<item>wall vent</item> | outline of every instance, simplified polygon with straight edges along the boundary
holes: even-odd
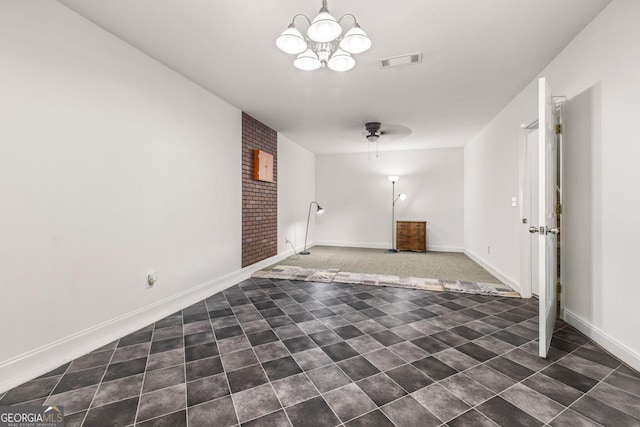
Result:
[[[386,58],[378,60],[382,69],[401,66],[417,64],[422,63],[423,52],[408,54]]]

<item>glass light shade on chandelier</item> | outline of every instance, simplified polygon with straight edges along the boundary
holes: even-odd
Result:
[[[353,27],[347,32],[340,42],[339,46],[343,50],[352,54],[357,54],[362,53],[366,51],[371,47],[372,43],[366,34],[356,22]]]
[[[321,68],[322,64],[317,54],[310,49],[306,49],[306,50],[298,55],[294,61],[294,66],[299,69],[306,71],[312,71]]]
[[[297,56],[294,62],[294,67],[307,71],[315,70],[326,67],[334,71],[346,71],[351,69],[355,66],[356,62],[352,55],[362,53],[369,49],[373,43],[357,22],[355,16],[351,14],[345,14],[337,20],[331,15],[327,7],[327,0],[323,0],[321,9],[312,21],[306,15],[300,14],[295,15],[290,25],[280,35],[276,40],[276,46],[283,52]],[[309,24],[306,33],[306,39],[295,25],[295,19],[302,16]],[[351,17],[354,22],[352,27],[341,37],[343,30],[341,23],[346,16]]]
[[[276,44],[279,49],[286,53],[291,54],[299,54],[307,50],[307,43],[304,38],[300,32],[292,23],[276,40]]]
[[[351,69],[355,66],[355,60],[350,54],[346,52],[341,49],[337,49],[330,57],[327,64],[330,69],[334,71],[347,71]]]
[[[324,5],[312,22],[307,31],[307,36],[312,40],[319,43],[328,42],[335,40],[342,34],[342,28],[338,22],[329,12],[327,8]]]

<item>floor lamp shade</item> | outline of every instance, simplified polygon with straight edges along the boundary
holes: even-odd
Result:
[[[316,206],[316,214],[321,214],[325,211],[324,210],[316,201],[312,201],[309,206],[308,216],[307,221],[305,235],[304,247],[302,252],[299,252],[300,255],[309,255],[310,253],[307,249],[307,241],[309,225],[310,221],[310,217],[313,205],[315,204]]]

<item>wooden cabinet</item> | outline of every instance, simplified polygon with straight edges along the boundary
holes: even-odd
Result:
[[[409,251],[426,252],[427,245],[426,244],[426,227],[427,223],[423,221],[397,221],[396,228],[396,248],[400,251]]]

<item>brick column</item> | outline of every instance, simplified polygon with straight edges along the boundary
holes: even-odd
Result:
[[[277,254],[277,132],[243,112],[242,117],[242,254],[242,268]],[[273,183],[253,180],[254,152],[257,149],[273,155]]]

